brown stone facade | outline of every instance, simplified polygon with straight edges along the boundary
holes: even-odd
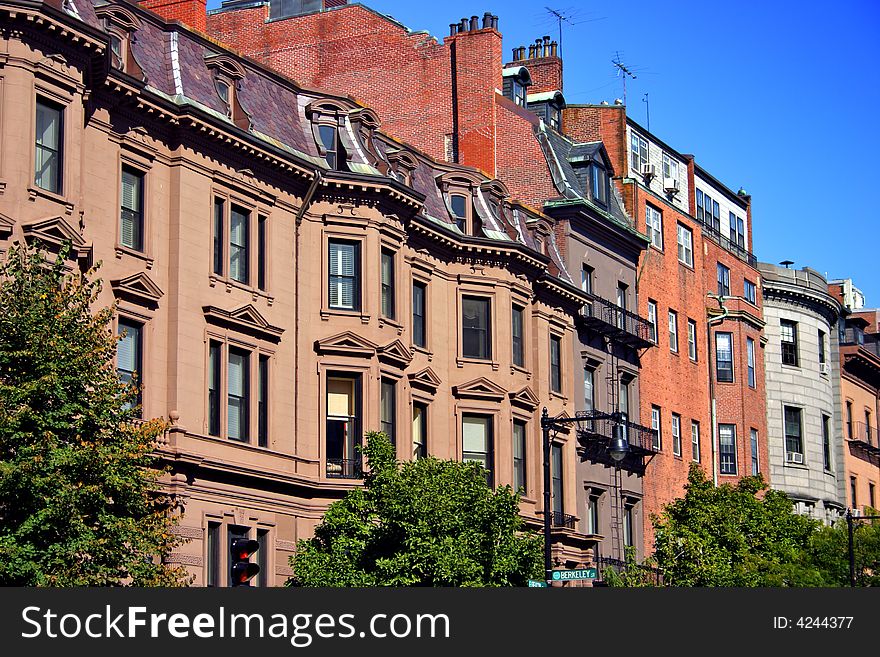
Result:
[[[306,90],[196,33],[126,3],[78,3],[78,17],[46,5],[5,8],[0,75],[0,250],[15,242],[73,243],[72,268],[101,262],[102,305],[117,304],[117,325],[137,355],[117,366],[136,373],[143,386],[143,416],[167,418],[172,424],[156,451],[171,470],[165,483],[184,513],[179,531],[190,540],[172,558],[190,569],[197,585],[226,585],[229,538],[246,535],[261,541],[259,585],[281,585],[291,573],[287,563],[297,540],[309,536],[330,503],[358,484],[362,465],[354,448],[365,431],[383,428],[394,434],[400,459],[410,459],[421,446],[434,457],[484,460],[496,485],[523,483],[522,516],[538,528],[542,511],[540,411],[573,416],[576,409],[573,366],[560,356],[575,351],[577,317],[586,298],[547,239],[552,227],[548,216],[509,202],[506,187],[471,168],[442,164],[380,131],[377,116],[349,98]],[[567,565],[590,563],[598,537],[559,525],[556,557]],[[554,507],[573,515],[582,503],[577,478],[563,474]],[[578,458],[575,433],[556,435],[563,473],[573,471]],[[514,437],[522,429],[524,450],[515,474]],[[522,329],[513,339],[513,309],[522,314]],[[465,217],[456,217],[454,195],[464,198]]]

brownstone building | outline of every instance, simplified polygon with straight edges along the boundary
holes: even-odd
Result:
[[[228,540],[247,535],[261,542],[259,585],[281,585],[290,574],[287,562],[297,539],[309,536],[328,505],[358,483],[363,467],[356,449],[365,430],[383,429],[393,437],[401,460],[427,455],[483,462],[494,482],[523,488],[522,515],[537,526],[542,515],[540,408],[547,407],[551,415],[572,415],[580,406],[573,363],[562,355],[577,352],[583,307],[596,299],[573,280],[551,237],[555,224],[549,216],[512,201],[505,185],[472,168],[440,162],[383,133],[376,113],[347,97],[307,89],[195,32],[128,3],[102,0],[51,0],[43,4],[0,2],[4,25],[0,63],[0,250],[15,241],[72,242],[71,268],[101,262],[102,304],[118,304],[119,373],[143,382],[142,415],[167,418],[172,425],[156,449],[171,471],[166,483],[184,512],[180,532],[190,540],[172,558],[190,568],[197,585],[226,585]],[[568,475],[582,459],[574,432],[555,436],[553,495],[557,558],[566,565],[588,564],[600,535],[571,526],[567,518],[584,504],[582,481]],[[639,240],[618,208],[613,228],[637,259]],[[617,340],[627,342],[636,331],[626,323]]]

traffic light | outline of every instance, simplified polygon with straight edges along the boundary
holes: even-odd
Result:
[[[235,538],[231,544],[231,563],[230,578],[231,586],[250,586],[250,580],[260,572],[260,566],[249,561],[250,556],[254,554],[259,548],[259,543],[255,540],[244,538]]]

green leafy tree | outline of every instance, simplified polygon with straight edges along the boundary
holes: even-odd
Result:
[[[132,407],[138,394],[135,386],[121,383],[113,364],[118,337],[111,332],[112,308],[94,309],[101,283],[65,270],[67,246],[52,263],[42,251],[14,245],[0,266],[0,555],[0,585],[49,586],[95,586],[114,585],[167,586],[181,583],[182,571],[162,562],[178,540],[172,533],[174,517],[166,502],[156,494],[158,475],[149,452],[166,425],[160,420],[139,422]]]
[[[848,531],[845,519],[841,519],[832,527],[823,526],[811,537],[804,551],[802,562],[804,567],[820,573],[822,585],[837,587],[850,586]],[[856,586],[880,586],[880,521],[856,520],[854,524],[854,535],[853,540],[856,582]],[[880,515],[877,511],[869,509],[867,515]]]
[[[542,578],[542,537],[526,531],[519,513],[519,496],[507,486],[493,490],[486,484],[486,471],[478,464],[439,460],[433,457],[397,463],[393,445],[383,433],[369,433],[364,450],[369,468],[363,486],[348,492],[344,498],[332,504],[311,539],[299,541],[291,563],[295,575],[288,584],[295,586],[447,586],[462,587],[525,586],[529,578]]]
[[[660,586],[662,582],[653,560],[647,559],[639,563],[634,547],[628,546],[625,551],[625,557],[623,563],[618,567],[606,566],[602,569],[601,575],[603,583],[609,587],[646,588]]]
[[[739,587],[768,586],[808,586],[823,585],[823,577],[809,561],[804,559],[804,550],[818,529],[817,521],[794,513],[791,501],[782,491],[771,490],[760,476],[743,478],[736,485],[726,484],[715,487],[699,466],[693,464],[690,471],[685,495],[667,505],[660,515],[652,518],[655,530],[655,558],[667,584],[675,586],[716,586]]]

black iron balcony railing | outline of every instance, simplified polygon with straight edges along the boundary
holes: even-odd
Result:
[[[609,414],[596,411],[580,411],[575,416],[585,418],[578,431],[578,441],[583,449],[584,456],[592,461],[612,465],[618,465],[624,470],[644,474],[649,458],[658,452],[654,447],[656,435],[652,429],[627,420],[619,422],[606,416]],[[629,446],[629,453],[617,463],[612,459],[608,449],[615,432],[615,426],[621,431]]]
[[[649,322],[637,314],[620,307],[608,300],[591,294],[591,300],[584,305],[581,315],[581,320],[585,326],[611,338],[620,343],[628,345],[637,349],[653,346],[654,342],[651,339],[651,330]]]
[[[558,527],[575,530],[576,519],[577,520],[576,516],[557,511],[553,511],[552,516],[552,524],[554,527]]]
[[[359,479],[363,478],[362,463],[361,459],[328,459],[326,465],[326,475],[328,478]]]
[[[744,247],[731,240],[711,223],[705,221],[701,221],[703,232],[725,249],[733,254],[753,267],[757,267],[757,260],[755,256]]]

